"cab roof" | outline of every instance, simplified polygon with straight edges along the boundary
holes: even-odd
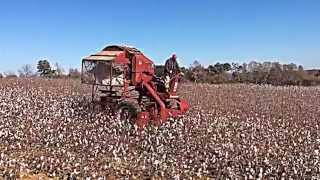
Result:
[[[96,53],[84,58],[83,60],[93,60],[108,61],[112,61],[117,55],[121,53],[126,52],[130,54],[143,54],[141,51],[134,47],[129,46],[117,45],[109,45],[111,46],[107,46],[100,51],[101,52]]]

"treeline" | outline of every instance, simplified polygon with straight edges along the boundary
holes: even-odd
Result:
[[[253,61],[247,64],[229,63],[218,63],[205,67],[201,65],[197,60],[188,68],[182,67],[181,71],[185,73],[184,80],[198,83],[209,83],[213,84],[232,83],[249,83],[258,84],[285,85],[298,85],[305,86],[320,85],[320,72],[311,74],[308,71],[304,70],[303,66],[294,64],[281,64],[277,62],[265,62],[261,63]],[[163,66],[157,66],[157,74],[159,75],[163,73]]]
[[[206,67],[202,65],[196,60],[193,64],[188,67],[181,67],[181,71],[185,74],[184,81],[188,81],[198,83],[209,83],[213,84],[232,83],[247,83],[260,84],[283,85],[298,85],[305,86],[320,85],[320,70],[304,70],[303,66],[294,64],[281,64],[278,62],[265,62],[261,63],[253,61],[247,64],[229,63],[217,63]],[[7,72],[3,74],[0,73],[0,78],[6,77],[8,78],[25,77],[32,77],[61,78],[81,78],[81,72],[76,68],[70,68],[67,73],[57,62],[52,66],[48,60],[44,59],[45,60],[39,60],[37,64],[34,66],[28,64],[21,67],[17,72],[18,74],[11,72]],[[159,65],[155,67],[157,76],[163,76],[164,65]]]
[[[80,78],[81,76],[81,72],[76,68],[71,68],[66,72],[63,67],[56,63],[52,66],[49,61],[45,59],[41,60],[39,60],[36,66],[31,66],[33,65],[27,64],[23,65],[17,72],[17,73],[9,71],[4,73],[5,74],[0,73],[0,78],[5,78],[3,77],[10,78],[15,78],[19,77],[24,78],[36,77],[57,78]]]

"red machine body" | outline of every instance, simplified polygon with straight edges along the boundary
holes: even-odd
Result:
[[[155,77],[155,64],[140,51],[134,47],[112,45],[105,48],[102,51],[85,58],[82,61],[82,83],[92,85],[92,96],[94,100],[96,90],[98,90],[100,94],[100,102],[104,105],[110,105],[110,107],[116,107],[115,111],[120,114],[124,114],[135,122],[140,127],[144,127],[151,122],[157,125],[160,125],[168,120],[169,117],[176,117],[182,115],[189,109],[189,105],[187,101],[180,98],[177,94],[178,83],[181,76],[180,73],[171,79],[169,92],[167,92],[164,87],[164,83],[161,77]]]

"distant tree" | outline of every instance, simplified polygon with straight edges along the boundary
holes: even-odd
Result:
[[[215,64],[214,67],[216,72],[218,73],[222,73],[224,71],[224,67],[222,63],[221,65],[219,62]]]
[[[17,78],[18,77],[15,73],[11,71],[7,71],[6,73],[5,71],[5,77],[8,78]]]
[[[283,70],[286,71],[294,71],[298,70],[298,68],[296,64],[292,63],[290,64],[284,64],[283,66]]]
[[[242,73],[247,73],[248,71],[248,64],[247,63],[243,63],[242,66]]]
[[[231,70],[231,65],[229,63],[225,63],[221,66],[223,66],[223,71],[226,72]]]
[[[196,60],[192,63],[191,67],[192,69],[201,68],[202,67],[199,61],[197,60]]]
[[[278,62],[273,62],[272,64],[272,68],[274,68],[278,70],[279,71],[281,71],[283,69],[283,65]]]
[[[242,68],[241,64],[240,66],[239,63],[231,63],[231,70],[234,72],[240,72]]]
[[[218,62],[218,64],[217,62],[214,66],[210,65],[208,67],[208,71],[212,73],[217,74],[229,71],[232,69],[230,64],[228,63],[226,63],[222,64]]]
[[[65,72],[65,71],[62,66],[59,65],[61,64],[55,63],[55,67],[56,75],[59,77],[63,76]]]
[[[71,68],[70,67],[68,76],[71,78],[80,78],[81,76],[81,74],[77,68]]]
[[[272,67],[272,63],[270,62],[263,62],[262,64],[262,68],[261,66],[263,72],[269,72],[270,71]]]
[[[247,70],[250,72],[252,72],[256,70],[258,65],[259,64],[255,61],[251,61],[247,66]]]
[[[232,63],[232,67],[231,68],[232,72],[232,76],[233,80],[241,81],[241,77],[240,75],[242,70],[243,72],[243,66],[238,64],[239,63]]]
[[[26,64],[22,66],[21,69],[18,70],[19,76],[20,77],[29,77],[33,76],[34,72],[32,66],[30,64]]]
[[[298,67],[298,71],[301,71],[299,72],[304,71],[304,69],[302,65],[299,65]]]
[[[0,75],[0,79],[3,78],[3,74],[1,72]]]
[[[282,66],[281,64],[277,62],[273,62],[272,65],[272,67],[269,73],[268,72],[267,82],[268,84],[277,85],[282,85],[283,83],[283,75]]]
[[[205,68],[201,65],[199,61],[195,60],[191,66],[189,70],[191,71],[191,74],[187,76],[190,76],[190,80],[194,81],[195,82],[203,82],[204,80],[205,75],[206,71],[205,73]]]
[[[155,72],[156,76],[160,76],[158,77],[163,76],[164,72],[164,65],[156,65],[155,68]]]
[[[296,64],[292,63],[291,63],[288,65],[289,69],[289,70],[293,71],[297,71],[298,70],[298,66]]]
[[[188,69],[184,67],[180,67],[180,71],[184,73],[185,73],[189,70]]]
[[[53,77],[51,76],[55,75],[56,71],[54,70],[52,70],[51,66],[48,60],[39,60],[37,66],[38,73],[40,73],[40,76]]]
[[[183,74],[184,72],[184,75],[182,79],[182,81],[192,81],[193,74],[191,70],[189,68],[181,67],[180,66],[180,70]]]
[[[213,65],[209,65],[207,69],[209,73],[213,74],[217,73],[217,71],[216,69]]]

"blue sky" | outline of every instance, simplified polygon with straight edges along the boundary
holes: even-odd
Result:
[[[224,61],[247,62],[254,60],[275,60],[280,59],[282,63],[292,62],[303,65],[307,68],[320,68],[320,0],[201,0],[197,1],[159,0],[124,0],[120,1],[112,0],[79,0],[75,1],[67,0],[1,0],[0,9],[0,71],[17,70],[23,64],[36,64],[37,60],[47,57],[51,63],[57,62],[61,64],[67,69],[71,67],[79,67],[81,58],[97,51],[109,44],[130,44],[141,49],[158,64],[162,63],[173,51],[177,54],[182,65],[190,65],[195,59],[206,65]]]

